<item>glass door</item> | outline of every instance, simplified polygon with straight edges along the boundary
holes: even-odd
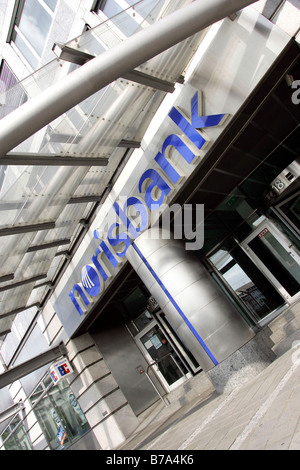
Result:
[[[187,376],[189,373],[176,351],[156,321],[154,320],[139,334],[135,338],[140,348],[144,354],[151,368],[167,391],[171,391],[186,380]]]
[[[250,323],[259,324],[267,316],[284,305],[284,299],[277,291],[243,249],[236,243],[230,252],[225,249],[219,250],[209,258],[210,263],[213,268],[212,276],[232,302],[243,317],[250,319]]]
[[[266,220],[260,224],[256,230],[244,241],[242,245],[248,254],[271,282],[288,302],[292,302],[300,297],[300,256],[298,250],[281,231],[270,221]]]

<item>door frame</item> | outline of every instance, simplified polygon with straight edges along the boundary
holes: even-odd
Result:
[[[293,259],[300,265],[300,257],[298,253],[296,248],[292,243],[276,226],[276,225],[266,218],[265,220],[261,222],[251,234],[242,241],[240,245],[252,260],[261,270],[263,274],[271,283],[278,291],[285,301],[289,304],[293,303],[300,299],[300,291],[292,297],[277,279],[254,252],[250,247],[249,244],[254,238],[260,234],[264,235],[264,229],[270,232]]]
[[[151,322],[136,335],[134,337],[135,342],[140,350],[149,366],[153,366],[151,368],[162,385],[166,392],[170,392],[176,388],[180,385],[186,382],[192,375],[189,371],[185,374],[172,355],[170,356],[182,374],[182,377],[172,384],[168,384],[162,373],[159,369],[157,365],[142,343],[141,338],[150,330],[157,325],[161,329],[163,333],[166,337],[172,348],[181,359],[182,361],[181,355],[172,341],[170,337],[164,330],[159,322],[154,318]]]

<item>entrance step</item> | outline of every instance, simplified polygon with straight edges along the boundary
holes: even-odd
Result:
[[[169,406],[182,407],[193,401],[200,396],[208,396],[215,391],[215,390],[211,382],[205,373],[202,372],[189,379],[184,383],[168,394],[164,397],[169,401]]]
[[[274,345],[272,349],[276,355],[276,356],[280,356],[290,349],[296,341],[300,341],[300,301],[299,301],[288,307],[283,313],[281,313],[278,317],[268,324],[268,327],[270,331],[270,339],[273,341]]]

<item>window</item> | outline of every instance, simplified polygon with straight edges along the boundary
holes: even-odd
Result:
[[[6,450],[32,450],[32,446],[28,436],[25,428],[21,421],[21,419],[17,414],[1,434],[1,439],[3,443],[3,448]]]
[[[24,90],[11,70],[5,61],[3,60],[1,64],[0,71],[0,119],[7,115],[12,111],[20,106],[27,100],[27,96]]]
[[[211,262],[219,273],[219,277],[213,271],[212,276],[231,300],[244,317],[243,311],[240,310],[240,304],[246,308],[246,315],[258,322],[274,310],[282,306],[283,300],[272,285],[266,279],[263,274],[239,245],[236,244],[231,248],[230,253],[225,249],[220,249],[209,258]]]
[[[71,389],[65,380],[63,380],[54,386],[51,379],[48,375],[35,390],[30,398],[31,404],[33,405],[35,414],[51,450],[58,450],[67,448],[76,440],[91,429]]]
[[[34,70],[38,68],[44,49],[52,22],[53,14],[58,0],[20,0],[15,19],[11,39],[27,61]]]

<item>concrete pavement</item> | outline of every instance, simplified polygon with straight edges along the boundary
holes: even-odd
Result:
[[[251,378],[228,393],[217,394],[204,374],[195,377],[177,391],[177,397],[172,401],[172,394],[170,395],[171,405],[166,407],[161,401],[153,406],[139,427],[120,449],[125,450],[179,450],[183,451],[196,450],[300,450],[300,331],[293,331],[293,335],[284,353],[275,359],[272,363],[256,376]]]

